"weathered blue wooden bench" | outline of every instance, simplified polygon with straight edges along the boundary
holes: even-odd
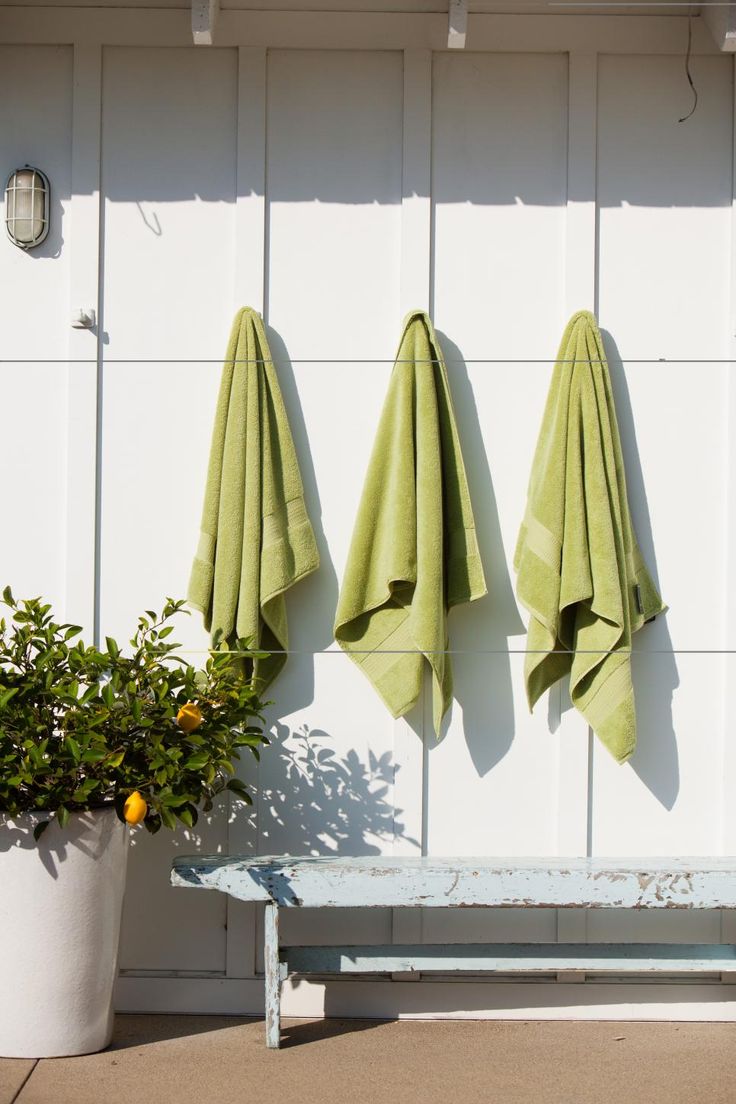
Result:
[[[194,856],[175,858],[171,878],[174,886],[219,890],[241,900],[265,904],[266,1045],[275,1048],[280,1046],[280,994],[282,981],[292,974],[335,974],[421,972],[490,972],[508,974],[577,973],[582,978],[586,974],[662,973],[677,974],[712,972],[732,974],[736,967],[736,946],[707,944],[488,944],[279,947],[278,921],[280,908],[461,908],[470,907],[501,908],[736,909],[736,859],[536,859],[280,857]]]

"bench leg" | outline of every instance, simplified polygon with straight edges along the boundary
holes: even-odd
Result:
[[[281,1016],[280,1009],[281,983],[281,970],[279,958],[278,907],[275,903],[270,903],[265,906],[265,932],[264,951],[266,1040],[267,1048],[280,1048],[280,1040]]]

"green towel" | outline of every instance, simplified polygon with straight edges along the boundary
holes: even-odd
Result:
[[[447,613],[451,607],[484,596],[486,588],[445,364],[431,322],[424,312],[413,312],[407,317],[364,486],[339,599],[335,625],[335,639],[365,673],[395,718],[406,713],[420,697],[425,656],[433,673],[433,719],[437,734],[452,697],[452,667],[448,654]]]
[[[553,376],[531,474],[526,515],[522,525],[515,556],[518,598],[531,614],[525,672],[530,709],[552,684],[569,672],[571,700],[614,757],[623,764],[636,747],[636,720],[630,661],[632,635],[648,620],[666,609],[644,563],[634,535],[627,498],[623,460],[609,374],[601,337],[594,316],[583,310],[572,317],[564,334]]]
[[[199,545],[191,574],[188,603],[203,613],[206,629],[232,646],[236,639],[246,639],[254,649],[285,650],[289,646],[284,594],[294,583],[319,567],[319,556],[304,501],[302,483],[288,421],[261,318],[253,309],[243,308],[235,318],[223,370],[212,441]],[[286,655],[274,654],[246,666],[263,691],[284,667]]]

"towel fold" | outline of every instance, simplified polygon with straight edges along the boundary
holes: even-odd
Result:
[[[416,703],[421,691],[425,656],[433,672],[433,724],[437,733],[452,698],[452,665],[448,654],[447,614],[450,607],[482,597],[486,591],[465,471],[444,361],[431,322],[424,312],[413,312],[407,317],[364,486],[339,599],[335,624],[335,639],[365,673],[395,718],[404,714]]]
[[[217,638],[232,645],[236,639],[246,639],[255,650],[288,649],[287,615],[284,594],[294,583],[319,567],[319,556],[304,500],[302,483],[288,421],[261,318],[256,311],[245,307],[235,317],[222,374],[212,441],[199,545],[189,582],[188,603],[204,614],[205,627]],[[271,683],[287,661],[285,655],[273,654],[247,665],[247,675],[252,675],[261,691]]]
[[[623,764],[636,747],[636,722],[630,658],[632,636],[645,622],[666,609],[644,563],[634,535],[627,498],[623,460],[608,368],[595,316],[585,311],[575,314],[565,330],[553,376],[531,474],[526,515],[519,536],[514,563],[517,573],[517,596],[530,613],[525,674],[530,709],[552,684],[569,672],[571,700],[614,757]]]

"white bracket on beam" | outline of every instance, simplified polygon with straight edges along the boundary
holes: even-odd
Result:
[[[709,3],[708,0],[703,0],[701,7],[701,12],[716,44],[722,52],[736,52],[736,3]]]
[[[448,48],[455,49],[461,49],[465,47],[466,43],[468,8],[468,0],[449,0],[448,39]]]
[[[192,0],[191,16],[192,32],[194,44],[209,46],[213,45],[215,29],[220,8],[218,0]]]

